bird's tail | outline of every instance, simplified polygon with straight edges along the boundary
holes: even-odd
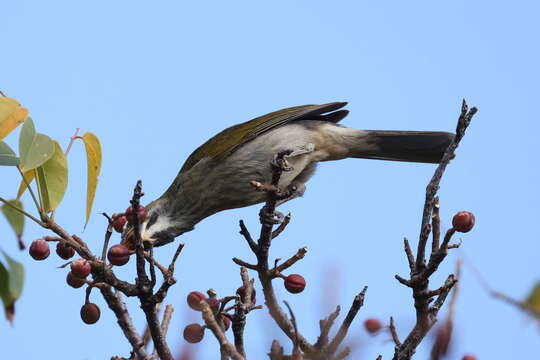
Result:
[[[450,144],[454,137],[454,134],[443,132],[415,131],[394,131],[368,130],[362,132],[361,136],[362,140],[356,143],[349,151],[348,157],[399,161],[432,163],[439,163],[445,151]]]

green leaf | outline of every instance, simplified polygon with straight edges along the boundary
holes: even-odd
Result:
[[[0,97],[0,140],[6,137],[10,133],[18,126],[26,120],[28,116],[28,110],[24,108],[14,99],[6,97]]]
[[[0,141],[0,166],[15,166],[19,165],[20,160],[9,146],[9,145],[2,141]]]
[[[535,309],[539,311],[540,311],[540,282],[537,282],[529,294],[525,301],[526,303]]]
[[[11,298],[9,294],[9,273],[7,269],[0,260],[0,296],[5,306],[7,303],[8,305],[11,300]]]
[[[102,161],[101,145],[97,136],[92,133],[87,132],[82,137],[83,143],[84,141],[87,157],[87,201],[86,214],[85,227],[88,222],[90,217],[99,177]]]
[[[42,210],[46,212],[51,212],[56,209],[56,208],[62,200],[66,190],[68,181],[68,170],[66,157],[57,141],[53,141],[53,145],[55,150],[51,158],[36,169],[37,176],[36,179],[38,186],[39,192],[41,196],[43,208]]]
[[[10,206],[6,204],[2,205],[1,210],[9,223],[13,229],[19,241],[21,241],[24,228],[24,215]],[[9,200],[9,204],[10,203],[20,209],[23,209],[23,205],[21,201],[17,200]]]
[[[7,261],[9,268],[9,291],[10,295],[13,300],[17,300],[21,296],[23,288],[24,282],[24,268],[22,264],[16,261],[5,253],[3,250],[2,252]]]
[[[20,167],[23,172],[36,168],[43,164],[52,156],[55,151],[54,143],[48,136],[35,132],[34,124],[30,116],[25,122],[20,134],[19,143]]]
[[[7,263],[7,268],[0,260],[0,296],[3,302],[7,319],[11,322],[13,318],[15,308],[14,305],[16,300],[21,296],[24,284],[24,267],[18,262],[13,259],[4,252],[2,251]]]

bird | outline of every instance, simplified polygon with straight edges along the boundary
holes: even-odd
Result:
[[[333,102],[328,104],[295,106],[276,111],[230,127],[222,131],[197,148],[186,160],[172,183],[161,196],[146,206],[147,216],[140,226],[141,238],[145,244],[150,243],[153,247],[162,246],[171,242],[177,237],[194,229],[195,225],[205,218],[224,210],[244,207],[266,201],[266,194],[254,190],[250,183],[254,181],[264,184],[270,184],[272,174],[271,165],[277,153],[287,151],[285,158],[289,168],[280,178],[277,188],[290,196],[279,201],[278,205],[304,195],[307,181],[312,177],[319,162],[354,158],[429,163],[439,163],[445,151],[454,138],[454,134],[448,132],[384,130],[361,130],[343,126],[338,123],[350,113],[344,108],[347,102]],[[122,243],[128,245],[133,241],[133,228],[124,228]]]

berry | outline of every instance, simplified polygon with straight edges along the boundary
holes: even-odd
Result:
[[[239,295],[243,303],[244,301],[245,303],[246,290],[245,286],[242,286],[237,289],[236,294]],[[251,300],[252,304],[255,304],[256,302],[256,292],[254,288],[252,286]]]
[[[462,360],[477,360],[477,357],[471,354],[466,354],[468,355],[464,355],[462,358]]]
[[[91,270],[91,266],[89,262],[84,259],[80,258],[71,263],[71,271],[75,277],[77,277],[83,279],[87,277],[90,274]]]
[[[197,311],[201,311],[202,309],[201,305],[200,304],[201,301],[206,299],[205,295],[201,293],[196,291],[193,291],[188,294],[187,299],[188,306]]]
[[[214,313],[217,313],[219,309],[220,305],[220,301],[218,299],[214,298],[207,298],[206,301]]]
[[[100,316],[100,310],[99,308],[96,304],[88,302],[90,303],[86,303],[81,307],[80,314],[81,318],[85,324],[93,324],[97,322],[99,320]]]
[[[72,272],[68,272],[66,279],[67,284],[70,286],[74,288],[78,288],[82,287],[85,283],[84,279],[79,278],[75,276],[74,276]]]
[[[194,323],[186,326],[183,333],[183,336],[186,341],[190,343],[197,343],[201,341],[203,339],[204,335],[204,327],[196,323]]]
[[[300,275],[298,274],[292,274],[288,276],[287,276],[284,283],[285,287],[289,292],[294,294],[302,292],[305,289],[306,283],[305,279]]]
[[[111,264],[118,266],[120,266],[124,265],[129,261],[130,257],[130,253],[127,247],[123,245],[119,244],[111,247],[108,252],[107,257],[107,258]]]
[[[48,243],[43,239],[38,239],[34,241],[33,241],[29,249],[29,253],[31,257],[35,260],[43,260],[47,258],[50,254],[50,249]]]
[[[56,252],[58,256],[65,260],[69,259],[74,256],[75,252],[75,250],[64,241],[60,241],[59,243],[58,241],[56,248]]]
[[[231,323],[231,320],[226,316],[221,316],[222,324],[221,328],[225,330],[223,331],[227,331],[230,327]]]
[[[125,216],[121,215],[114,219],[113,220],[113,226],[114,230],[120,233],[122,233],[124,229],[125,224],[127,223],[127,219]]]
[[[473,227],[475,223],[475,215],[467,211],[461,211],[454,215],[452,222],[453,227],[456,231],[466,233],[464,232],[469,232]]]
[[[147,216],[147,213],[145,207],[141,205],[139,205],[138,215],[138,219],[140,223],[144,222]],[[131,206],[126,209],[125,216],[129,224],[134,222],[133,216],[135,214],[133,213],[134,209]]]
[[[378,332],[382,327],[381,321],[375,318],[370,318],[366,320],[365,320],[364,324],[366,331],[367,331],[371,334],[374,334]]]

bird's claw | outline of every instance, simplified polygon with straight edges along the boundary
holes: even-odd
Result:
[[[259,213],[260,219],[261,224],[268,226],[271,226],[282,223],[285,217],[286,216],[282,213],[276,210],[272,213],[269,213],[266,208],[267,207],[263,207]]]
[[[286,159],[287,155],[293,152],[291,151],[293,150],[288,150],[279,153],[275,155],[274,160],[272,163],[273,167],[275,167],[285,172],[291,171],[295,168],[291,167]]]

